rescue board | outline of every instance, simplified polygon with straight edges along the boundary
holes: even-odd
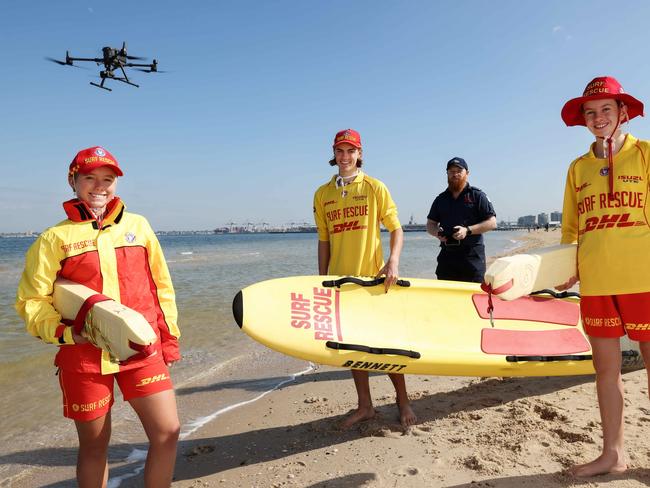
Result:
[[[577,246],[574,244],[560,245],[537,249],[532,252],[513,255],[496,259],[487,270],[484,277],[484,282],[491,287],[494,294],[505,300],[512,300],[529,294],[535,291],[552,288],[565,283],[572,277],[577,275]]]
[[[508,301],[493,297],[492,319],[487,311],[488,295],[480,290],[480,284],[437,280],[414,279],[402,280],[385,294],[382,279],[324,276],[302,276],[269,280],[252,285],[240,291],[232,302],[235,321],[246,334],[270,348],[288,355],[322,364],[346,368],[391,373],[468,376],[550,376],[594,374],[590,345],[583,332],[580,320],[578,297],[560,299],[549,296],[530,296]],[[622,342],[625,369],[643,367],[636,343]]]
[[[157,340],[156,334],[146,319],[138,312],[96,292],[85,286],[66,279],[59,278],[54,282],[53,306],[61,315],[64,320],[74,322],[81,308],[90,306],[86,313],[82,312],[78,329],[83,328],[87,339],[96,346],[108,352],[112,360],[117,362],[125,360],[153,345]],[[91,305],[88,299],[101,300]]]

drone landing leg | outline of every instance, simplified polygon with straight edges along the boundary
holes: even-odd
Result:
[[[123,74],[124,78],[119,78],[117,77],[113,79],[123,82],[132,86],[138,87],[140,86],[134,83],[129,80],[123,67],[121,65],[120,68]]]
[[[103,86],[104,81],[103,79],[101,84],[98,84],[94,82],[90,82],[91,85],[101,88],[108,91],[112,91],[113,90],[107,87]]]

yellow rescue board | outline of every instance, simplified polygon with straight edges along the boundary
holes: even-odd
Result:
[[[410,286],[394,286],[385,294],[383,284],[368,286],[347,282],[350,278],[331,276],[302,276],[269,280],[252,285],[239,292],[233,302],[234,317],[241,329],[255,340],[281,353],[322,364],[347,368],[392,373],[464,376],[552,376],[594,374],[589,343],[584,336],[579,318],[579,306],[576,298],[563,299],[527,297],[509,302],[494,298],[494,318],[491,323],[487,310],[487,295],[481,291],[479,284],[418,279],[403,280]],[[625,366],[634,369],[642,364],[638,350],[626,353]],[[338,281],[338,287],[327,282]],[[632,350],[631,343],[623,346]]]
[[[157,342],[157,336],[149,323],[140,313],[113,300],[108,300],[95,303],[86,316],[84,327],[87,339],[96,346],[108,352],[112,360],[117,362],[126,360],[140,351],[142,346],[149,346]],[[97,292],[85,286],[66,279],[58,278],[54,284],[53,301],[53,306],[61,315],[63,319],[74,320],[78,312],[86,300]]]

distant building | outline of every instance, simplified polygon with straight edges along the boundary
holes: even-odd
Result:
[[[560,212],[554,211],[556,212],[551,212],[551,216],[550,218],[551,222],[561,223],[562,219],[562,212]]]
[[[530,227],[534,227],[536,224],[536,217],[533,215],[526,215],[528,216],[523,216],[518,218],[518,222],[517,222],[519,226]]]
[[[543,226],[549,223],[549,217],[547,213],[539,213],[537,217],[537,221],[538,225]]]

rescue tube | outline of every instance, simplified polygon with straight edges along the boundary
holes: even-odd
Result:
[[[77,333],[84,331],[87,339],[96,346],[108,352],[113,362],[120,362],[126,360],[137,354],[147,355],[152,352],[151,347],[157,340],[156,334],[149,323],[140,313],[94,291],[85,286],[59,277],[54,284],[53,301],[53,306],[61,315],[64,321],[73,326]]]

